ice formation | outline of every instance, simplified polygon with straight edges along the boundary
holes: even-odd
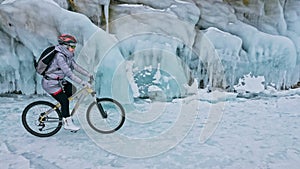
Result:
[[[82,13],[91,19],[96,25],[100,27],[102,25],[102,13],[104,13],[105,23],[105,28],[108,33],[109,31],[109,10],[110,0],[53,0],[57,3],[62,7],[65,9],[67,9],[75,12]]]
[[[43,92],[40,85],[40,77],[36,75],[33,65],[33,60],[38,58],[40,54],[45,48],[51,44],[57,44],[56,37],[61,33],[78,34],[77,38],[79,42],[79,50],[82,46],[95,31],[99,30],[91,21],[82,14],[72,13],[61,8],[57,4],[52,1],[29,1],[26,0],[22,1],[14,1],[10,2],[4,1],[4,4],[0,4],[0,21],[1,25],[0,29],[1,39],[0,55],[1,61],[1,77],[1,93],[9,91],[20,90],[21,92],[26,94],[39,93]],[[53,14],[54,15],[49,15],[49,8]]]
[[[100,6],[103,2],[98,1],[88,4],[84,1],[73,1],[81,14],[66,10],[71,8],[70,3],[60,0],[53,1],[49,0],[23,0],[17,1],[5,0],[0,6],[0,56],[1,60],[0,67],[0,93],[15,91],[20,91],[25,94],[42,93],[39,83],[40,78],[35,74],[32,62],[46,46],[56,43],[56,36],[60,33],[70,33],[76,35],[79,40],[79,47],[77,51],[79,62],[97,75],[97,90],[101,90],[103,95],[118,95],[126,100],[128,96],[141,97],[172,98],[184,96],[188,93],[186,87],[197,81],[199,87],[214,87],[233,90],[234,85],[238,84],[239,79],[251,72],[255,76],[263,76],[265,80],[265,85],[273,84],[277,89],[282,87],[287,88],[297,83],[300,76],[299,60],[300,38],[299,26],[300,15],[298,9],[300,2],[296,1],[236,1],[231,0],[221,1],[188,0],[184,1],[174,0],[159,1],[145,0],[120,0],[110,4],[109,28],[110,35],[96,26],[98,21],[92,16],[100,16]],[[124,90],[116,92],[120,84],[124,85]]]

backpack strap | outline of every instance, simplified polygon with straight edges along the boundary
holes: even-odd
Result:
[[[53,52],[55,52],[55,55],[52,61],[50,62],[52,63],[49,63],[46,69],[47,70],[53,62],[55,57],[57,53],[61,53],[66,59],[66,55],[63,53],[59,51],[54,49]],[[44,73],[43,76],[45,79],[50,80],[60,80],[62,79],[58,79],[52,78],[48,76]],[[61,70],[61,68],[57,68],[56,70]],[[51,73],[50,71],[49,73]]]

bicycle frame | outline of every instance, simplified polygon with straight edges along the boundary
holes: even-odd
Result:
[[[74,115],[79,106],[80,102],[89,94],[91,94],[93,98],[96,94],[96,93],[93,89],[86,87],[85,87],[81,89],[68,98],[69,101],[73,101],[75,99],[79,96],[78,100],[75,104],[73,110],[72,108],[71,116]],[[58,109],[62,106],[60,105],[62,104],[59,103],[55,104],[55,107],[44,112],[43,115],[40,116],[39,121],[42,122],[43,122],[44,118],[49,114],[57,109]],[[103,117],[103,109],[101,110],[99,109]],[[83,92],[88,92],[86,93]]]
[[[78,101],[75,104],[73,110],[72,108],[71,116],[73,116],[77,110],[79,106],[79,105],[84,98],[89,94],[90,94],[94,97],[96,93],[93,90],[93,89],[85,87],[86,88],[83,88],[81,89],[70,97],[67,99],[70,101],[74,100],[79,95]],[[82,93],[86,91],[88,93],[84,94],[86,93]],[[57,105],[61,105],[59,103],[55,106],[57,107]]]

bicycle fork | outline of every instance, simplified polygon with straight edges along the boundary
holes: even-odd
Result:
[[[100,113],[103,118],[107,118],[107,116],[108,116],[106,111],[104,111],[103,106],[102,106],[99,98],[96,98],[96,104],[98,109]]]

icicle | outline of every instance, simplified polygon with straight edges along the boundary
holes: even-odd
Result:
[[[106,22],[106,32],[109,33],[109,21],[108,23],[109,17],[109,4],[104,6],[104,11]]]
[[[104,12],[106,23],[106,32],[109,33],[109,10],[110,0],[99,0],[99,4],[102,5],[104,5]],[[102,11],[103,10],[99,11],[102,12]]]
[[[10,44],[11,42],[10,46],[11,44],[11,52],[14,56],[15,54],[15,47],[14,49],[15,46],[14,41],[14,37],[10,36],[12,37],[9,39],[11,39]]]
[[[97,23],[98,27],[101,27],[101,13],[98,15],[96,15],[97,19]]]

